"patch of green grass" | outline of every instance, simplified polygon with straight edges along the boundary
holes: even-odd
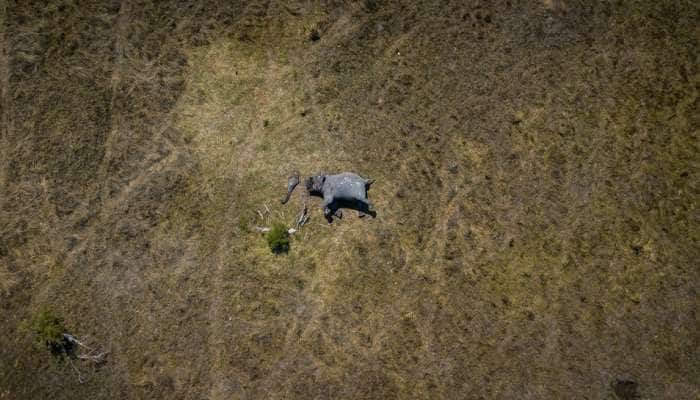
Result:
[[[265,152],[270,151],[271,147],[271,144],[267,141],[263,141],[263,142],[257,145],[257,150],[260,152]]]
[[[379,9],[381,5],[381,1],[379,0],[365,0],[364,3],[364,8],[367,12],[372,13],[374,13],[379,10]]]
[[[271,251],[275,254],[280,254],[289,252],[290,245],[288,229],[283,223],[275,223],[270,231],[267,233],[266,238]]]
[[[66,331],[63,319],[48,309],[43,309],[37,314],[31,322],[30,329],[38,346],[47,348],[54,357],[61,359],[70,353],[72,345],[63,335]]]

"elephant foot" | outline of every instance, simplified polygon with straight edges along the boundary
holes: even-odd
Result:
[[[370,210],[365,212],[363,211],[358,211],[358,217],[360,218],[364,218],[368,216],[368,215],[372,217],[372,218],[376,218],[377,213],[373,210]]]

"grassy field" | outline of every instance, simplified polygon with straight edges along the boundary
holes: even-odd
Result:
[[[699,236],[698,70],[700,5],[693,1],[329,1],[56,1],[45,3],[0,1],[0,334],[0,399],[697,399],[700,395]],[[327,225],[314,198],[310,223],[293,235],[289,254],[273,255],[256,227],[293,222],[302,202],[299,192],[283,207],[287,176],[296,168],[304,175],[351,170],[376,180],[369,195],[379,213],[374,220],[347,212],[343,219]],[[69,331],[111,351],[101,367],[79,364],[87,381],[80,385],[74,371],[35,345],[26,323],[47,305],[63,318]]]

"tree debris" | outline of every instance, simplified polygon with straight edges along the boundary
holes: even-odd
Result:
[[[65,340],[73,347],[70,351],[66,351],[66,359],[68,363],[76,373],[78,378],[79,383],[86,383],[80,370],[73,362],[72,358],[91,362],[95,365],[99,365],[104,363],[109,352],[105,351],[99,351],[95,348],[86,344],[69,333],[63,333],[62,335]]]

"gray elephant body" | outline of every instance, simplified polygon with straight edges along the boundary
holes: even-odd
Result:
[[[331,219],[333,215],[337,215],[338,208],[352,208],[357,210],[362,214],[366,213],[374,216],[373,206],[367,197],[367,191],[369,187],[374,181],[371,179],[366,179],[356,174],[345,172],[340,174],[330,175],[318,175],[308,178],[305,183],[307,189],[310,195],[323,197],[323,202],[321,206],[327,219]]]

